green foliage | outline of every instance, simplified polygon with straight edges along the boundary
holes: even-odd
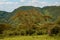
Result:
[[[8,30],[11,28],[11,25],[7,24],[0,24],[0,34],[3,34],[3,31]]]
[[[58,16],[55,22],[56,24],[60,25],[60,16]]]

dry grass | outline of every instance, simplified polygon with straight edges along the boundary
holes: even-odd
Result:
[[[60,40],[60,37],[51,37],[47,35],[42,35],[40,36],[20,36],[8,37],[3,38],[5,39],[0,39],[1,40]]]

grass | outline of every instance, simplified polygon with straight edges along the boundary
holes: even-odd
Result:
[[[42,35],[40,36],[20,36],[8,37],[3,38],[5,39],[0,39],[1,40],[60,40],[60,37],[56,36],[58,37],[54,36],[56,37],[51,37],[47,35]]]

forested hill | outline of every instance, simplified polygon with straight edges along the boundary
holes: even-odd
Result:
[[[49,34],[49,35],[56,34],[58,34],[59,33],[60,35],[60,6],[49,6],[41,8],[39,7],[27,6],[23,6],[21,7],[20,7],[16,9],[12,12],[10,12],[0,11],[0,34],[4,34],[4,37],[8,35],[10,36],[15,35],[33,35],[31,34],[36,35]]]
[[[12,18],[14,19],[17,19],[13,21],[16,21],[20,19],[18,19],[19,17],[20,16],[21,19],[22,17],[22,16],[26,15],[24,16],[31,16],[31,17],[36,15],[37,18],[42,18],[39,16],[43,15],[42,16],[46,15],[47,16],[51,16],[53,21],[54,20],[59,16],[60,16],[60,6],[49,6],[41,8],[37,7],[29,6],[24,6],[20,7],[16,9],[12,12],[8,13],[10,12],[0,11],[0,23],[9,23],[11,19],[12,24],[13,22]],[[15,17],[17,18],[13,18],[14,17]],[[20,15],[20,14],[21,14],[22,15]],[[17,17],[16,16],[18,16],[18,17]],[[27,17],[27,19],[28,19],[28,18]],[[45,19],[45,18],[44,17],[44,19]],[[34,18],[34,20],[35,20],[35,19]],[[23,18],[24,19],[24,17]]]
[[[60,6],[48,6],[43,8],[42,8],[44,13],[50,15],[54,18],[54,21],[59,15],[60,17]]]

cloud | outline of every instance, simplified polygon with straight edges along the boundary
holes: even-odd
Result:
[[[51,6],[59,6],[60,5],[60,1],[53,1],[55,2],[51,1],[46,1],[42,0],[44,1],[38,0],[0,0],[0,10],[11,11],[17,8],[17,7],[24,6],[33,6],[38,7]]]
[[[17,2],[0,2],[0,5],[5,4],[20,4]]]
[[[59,2],[52,2],[54,3],[42,1],[41,2],[36,0],[32,1],[34,2],[29,2],[25,5],[30,6],[34,6],[39,7],[50,6],[59,6],[60,4]]]
[[[43,3],[45,2],[40,3],[45,6],[60,6],[60,3],[59,2],[55,2],[51,3],[47,2]]]
[[[9,1],[7,0],[0,0],[0,2],[5,1]]]
[[[12,5],[6,4],[2,4],[4,5],[0,5],[0,10],[3,11],[11,12],[15,9],[21,6],[17,4],[10,4]]]
[[[38,2],[38,0],[33,0],[30,2]]]
[[[20,0],[20,2],[25,2],[27,0]]]
[[[59,2],[55,2],[54,5],[59,6],[60,6],[60,3]]]
[[[41,7],[49,5],[49,3],[47,2],[41,2],[39,3]]]
[[[29,2],[25,5],[30,6],[41,7],[45,6],[49,3],[45,2],[40,2],[36,0],[33,1],[35,2]]]

